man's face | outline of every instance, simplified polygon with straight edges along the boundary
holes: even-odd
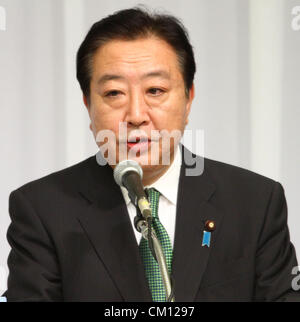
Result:
[[[119,153],[119,149],[131,153],[129,159],[136,159],[142,166],[144,170],[154,168],[153,163],[161,162],[162,156],[166,150],[170,151],[170,160],[173,161],[174,149],[179,140],[171,140],[170,147],[163,147],[162,141],[164,136],[162,129],[170,133],[175,130],[182,133],[188,121],[188,117],[194,94],[194,86],[190,91],[189,99],[186,97],[185,86],[176,54],[172,48],[166,42],[154,37],[132,41],[114,40],[102,46],[96,53],[93,60],[93,69],[90,87],[90,101],[84,100],[87,107],[91,121],[90,127],[96,139],[99,131],[109,130],[116,134],[116,144],[111,146],[116,158],[116,164],[126,157]],[[119,138],[120,123],[126,121],[127,139]],[[154,161],[154,153],[151,157],[151,151],[158,152],[158,160]],[[97,142],[100,148],[104,146],[104,142]],[[138,141],[137,143],[128,141]]]

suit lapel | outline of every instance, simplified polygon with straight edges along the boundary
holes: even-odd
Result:
[[[139,253],[138,247],[120,188],[114,183],[112,169],[108,166],[100,167],[93,157],[88,178],[88,185],[83,186],[81,190],[81,195],[88,200],[88,204],[78,217],[79,222],[87,235],[100,260],[106,268],[114,282],[120,294],[125,301],[151,301],[151,295],[148,288],[143,266]]]
[[[213,195],[215,188],[206,171],[200,176],[185,176],[187,167],[183,162],[181,170],[177,206],[176,224],[172,271],[175,282],[175,297],[176,301],[194,301],[196,294],[201,282],[211,251],[214,247],[218,233],[222,216],[209,202],[209,198]],[[216,229],[211,236],[211,243],[210,247],[202,246],[203,232],[206,220],[213,220],[216,225]],[[199,157],[198,161],[203,163],[204,159]],[[188,150],[184,149],[184,153],[190,153]]]

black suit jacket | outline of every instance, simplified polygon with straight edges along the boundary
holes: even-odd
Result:
[[[94,156],[78,164],[25,185],[10,194],[9,209],[12,222],[8,230],[7,237],[12,249],[8,259],[9,272],[7,296],[8,301],[152,301],[137,244],[120,188],[114,183],[112,170],[109,166],[99,167]],[[282,186],[276,182],[246,170],[204,158],[204,173],[196,177],[185,175],[186,165],[182,165],[178,195],[173,263],[173,275],[175,282],[175,301],[268,301],[300,298],[298,293],[291,291],[292,269],[297,263],[294,249],[289,237],[286,203]],[[204,225],[207,220],[214,220],[217,229],[212,233],[211,247],[202,246]]]

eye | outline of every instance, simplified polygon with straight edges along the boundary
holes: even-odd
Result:
[[[105,95],[105,97],[113,97],[111,98],[117,97],[120,93],[121,95],[121,92],[116,90],[114,90],[107,92]]]
[[[149,93],[153,96],[158,96],[164,93],[165,91],[159,88],[151,88],[148,90],[148,94]]]

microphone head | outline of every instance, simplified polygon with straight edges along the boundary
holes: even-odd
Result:
[[[114,172],[114,178],[116,183],[120,186],[124,186],[122,180],[124,174],[130,171],[134,171],[134,172],[138,173],[142,181],[143,175],[143,171],[139,163],[133,160],[123,160],[115,167]]]

